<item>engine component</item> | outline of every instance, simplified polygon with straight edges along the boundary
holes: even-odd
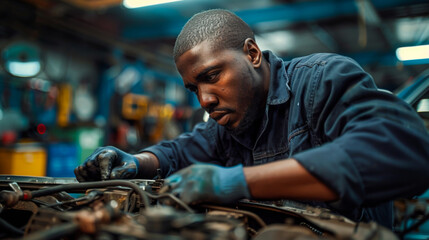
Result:
[[[95,182],[78,183],[75,179],[8,176],[0,176],[0,238],[26,237],[25,239],[167,239],[230,239],[235,240],[256,239],[398,239],[394,233],[387,229],[374,223],[356,223],[342,216],[334,214],[327,209],[312,207],[292,201],[263,202],[244,200],[230,206],[223,206],[202,204],[189,206],[173,195],[159,192],[163,183],[162,179],[154,180],[114,180]]]

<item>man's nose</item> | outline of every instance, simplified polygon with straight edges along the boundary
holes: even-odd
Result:
[[[199,97],[198,97],[201,107],[210,112],[212,108],[216,106],[218,104],[218,100],[215,94],[211,93],[206,89],[202,88],[201,87],[198,91],[199,95]]]

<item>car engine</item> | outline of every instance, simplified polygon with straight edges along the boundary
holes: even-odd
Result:
[[[274,201],[264,201],[242,200],[233,205],[224,206],[207,204],[187,205],[175,196],[167,193],[160,193],[163,183],[163,179],[151,180],[114,180],[78,183],[74,178],[33,177],[0,175],[0,239],[22,238],[27,239],[77,239],[82,240],[93,239],[120,240],[141,239],[166,239],[170,240],[193,239],[229,239],[233,240],[256,239],[399,239],[395,233],[373,222],[367,223],[357,223],[323,208],[311,207],[302,203],[288,200]]]

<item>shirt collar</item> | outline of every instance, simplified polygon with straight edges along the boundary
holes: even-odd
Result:
[[[271,51],[263,51],[263,55],[270,65],[270,85],[267,100],[267,105],[276,105],[284,103],[290,98],[290,94],[289,79],[286,72],[286,66],[288,63],[283,62],[283,60],[274,55]]]

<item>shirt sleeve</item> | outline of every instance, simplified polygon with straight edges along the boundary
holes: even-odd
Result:
[[[308,88],[307,115],[309,125],[313,136],[322,136],[321,142],[326,142],[315,148],[291,156],[296,159],[312,174],[339,194],[340,201],[332,203],[333,207],[341,210],[363,207],[370,207],[400,197],[410,197],[421,193],[429,187],[429,136],[420,118],[410,106],[394,95],[385,91],[378,90],[372,78],[356,63],[351,59],[341,56],[333,55],[325,60],[324,64],[319,66],[320,74],[313,74],[311,81],[316,88]]]
[[[177,171],[194,163],[201,162],[211,163],[220,165],[220,162],[217,149],[217,140],[218,132],[214,122],[210,120],[208,122],[200,123],[195,126],[192,132],[182,134],[176,139],[168,141],[162,141],[157,144],[141,150],[140,152],[150,152],[157,156],[159,160],[162,177],[166,177]]]

